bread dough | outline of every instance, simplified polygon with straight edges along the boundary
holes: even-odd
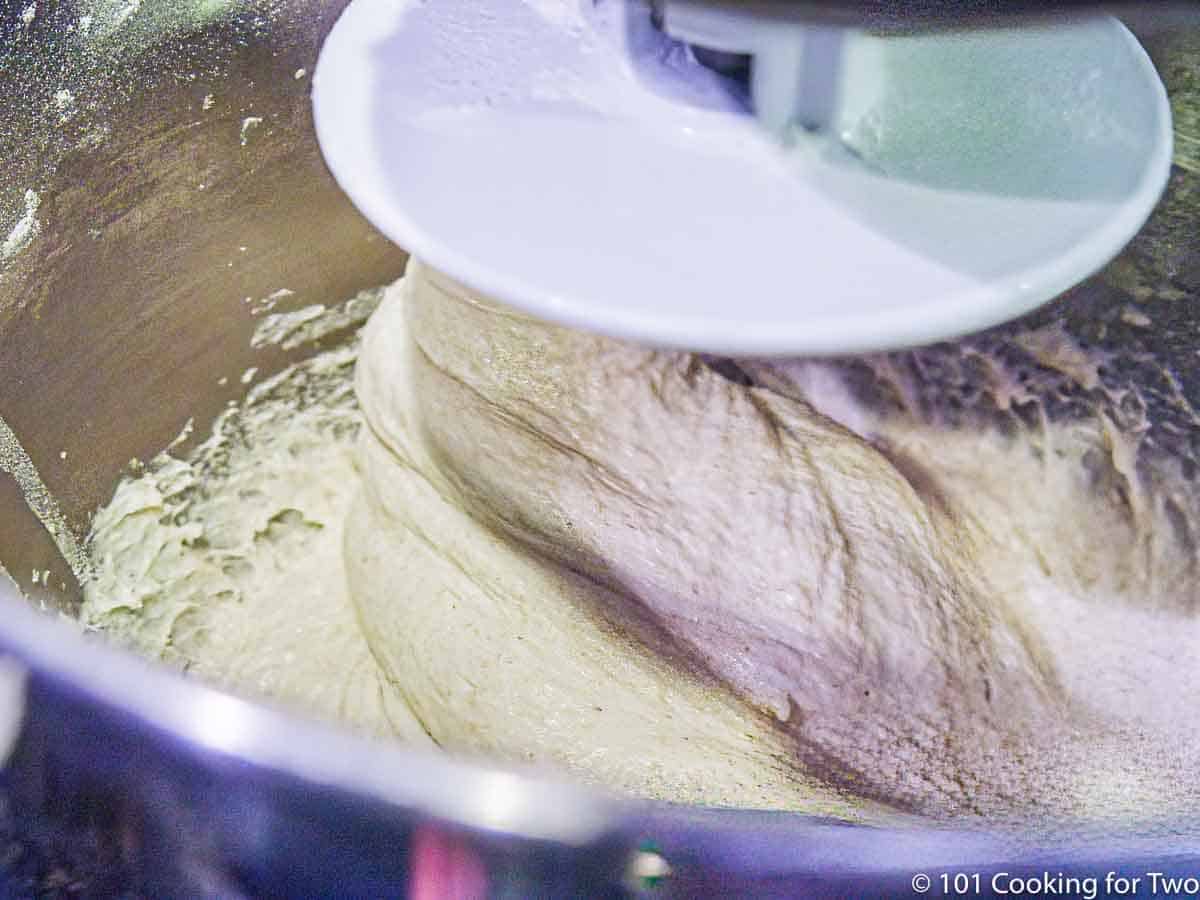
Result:
[[[362,636],[346,590],[341,556],[343,524],[358,487],[357,442],[361,421],[350,382],[358,345],[354,344],[319,355],[255,388],[244,405],[230,410],[217,421],[212,436],[185,460],[163,453],[142,474],[124,480],[94,520],[89,546],[96,577],[85,585],[82,623],[135,650],[237,693],[350,726],[373,736],[398,736],[409,742],[431,744],[423,729],[386,682]]]
[[[550,761],[638,792],[698,801],[795,807],[803,802],[737,777],[751,761],[702,687],[739,712],[737,728],[777,756],[781,739],[794,777],[925,814],[1086,818],[1188,808],[1194,792],[1182,777],[1197,760],[1168,746],[1197,682],[1187,637],[1200,637],[1184,602],[1149,612],[1136,593],[1154,573],[1170,581],[1173,555],[1113,552],[1162,527],[1150,509],[1133,518],[1107,502],[1078,460],[1096,436],[1062,431],[1062,465],[1035,464],[1028,446],[995,435],[901,432],[868,436],[873,422],[852,430],[807,402],[803,364],[751,364],[764,384],[752,387],[724,378],[692,354],[658,352],[537,322],[491,303],[416,263],[368,325],[357,377],[365,418],[366,488],[348,527],[348,574],[361,622],[377,658],[438,742],[507,757]],[[703,733],[703,753],[688,753]]]
[[[1011,735],[1006,722],[1053,709],[1058,701],[1051,668],[999,598],[991,598],[973,564],[974,538],[952,515],[938,515],[876,450],[800,402],[728,382],[689,354],[661,353],[548,325],[500,309],[418,265],[398,294],[388,298],[367,327],[357,389],[368,424],[366,500],[356,508],[348,534],[348,575],[360,618],[377,657],[436,739],[613,773],[621,786],[641,787],[632,769],[661,746],[668,758],[651,779],[666,788],[700,762],[738,772],[745,762],[725,748],[687,757],[635,723],[671,710],[678,742],[693,740],[698,721],[776,747],[786,742],[795,772],[909,808],[958,810],[986,794],[1025,795],[1020,775],[986,759]],[[495,624],[494,617],[572,614],[612,622],[699,683],[722,684],[745,705],[738,728],[717,724],[706,707],[676,713],[677,698],[663,704],[663,678],[579,652],[579,636],[540,626],[520,643],[520,627]],[[462,533],[490,542],[464,559],[455,556],[434,584],[412,578]],[[444,525],[414,519],[413,489],[430,488],[462,513]],[[722,799],[741,805],[796,805],[742,790]],[[496,657],[519,660],[512,672],[545,672],[536,682],[495,673]],[[444,590],[451,570],[480,588]],[[702,783],[714,786],[724,780],[710,770]]]
[[[149,654],[239,692],[347,723],[363,731],[503,761],[555,766],[585,780],[645,796],[691,803],[788,809],[876,822],[904,820],[905,815],[1120,824],[1160,821],[1197,810],[1198,746],[1187,712],[1199,686],[1192,555],[1162,498],[1142,489],[1123,435],[1104,421],[1045,427],[1036,445],[1031,439],[883,419],[850,398],[832,365],[802,361],[717,364],[690,354],[658,352],[541,323],[500,307],[414,261],[365,328],[354,400],[348,378],[356,347],[325,353],[259,387],[187,461],[166,457],[123,485],[97,518],[90,547],[99,578],[87,588],[84,620]]]
[[[420,268],[384,301],[366,331],[356,384],[368,425],[363,437],[364,491],[352,512],[346,533],[347,575],[361,624],[377,659],[432,737],[445,747],[519,762],[552,763],[586,779],[659,799],[714,805],[786,808],[853,818],[884,815],[876,804],[850,803],[849,794],[822,784],[794,764],[788,740],[762,714],[733,695],[657,622],[618,590],[533,550],[465,502],[452,468],[439,466],[432,430],[458,422],[475,431],[493,468],[511,463],[515,476],[537,466],[537,459],[516,446],[498,446],[457,395],[429,381],[440,376],[409,336],[407,315],[418,311],[427,283]],[[496,360],[510,359],[507,348],[495,345]],[[553,471],[533,476],[547,488]]]

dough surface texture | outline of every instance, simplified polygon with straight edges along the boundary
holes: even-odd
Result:
[[[96,521],[91,548],[100,578],[89,589],[84,621],[216,683],[381,735],[506,762],[548,765],[597,784],[677,802],[796,810],[871,822],[905,822],[910,814],[1020,821],[1149,822],[1196,809],[1197,752],[1183,715],[1198,688],[1191,552],[1182,552],[1163,506],[1139,491],[1122,435],[1103,420],[1046,427],[1037,446],[1023,436],[888,418],[854,400],[834,365],[804,361],[715,361],[684,353],[659,352],[533,320],[499,306],[414,261],[366,325],[350,392],[355,347],[326,353],[268,384],[187,463],[168,459],[123,485]],[[1071,353],[1040,343],[1048,359],[1079,362]]]

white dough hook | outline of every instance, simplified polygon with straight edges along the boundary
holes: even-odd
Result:
[[[699,0],[666,0],[657,30],[648,3],[631,0],[354,0],[331,30],[314,75],[314,110],[318,138],[333,175],[359,209],[390,239],[472,289],[545,319],[651,344],[729,355],[837,354],[895,348],[950,338],[1002,322],[1038,306],[1097,271],[1133,237],[1153,209],[1169,175],[1173,132],[1166,94],[1147,55],[1125,27],[1110,17],[1046,26],[879,37],[855,31],[714,12]],[[758,68],[747,85],[701,64],[688,45],[749,54]]]

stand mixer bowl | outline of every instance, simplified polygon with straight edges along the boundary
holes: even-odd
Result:
[[[246,388],[229,375],[253,366],[268,375],[313,352],[314,345],[252,347],[257,320],[244,299],[277,296],[278,313],[342,301],[401,274],[406,257],[358,216],[324,169],[313,133],[308,82],[321,42],[345,4],[339,0],[124,5],[80,0],[9,7],[0,20],[0,488],[0,561],[17,585],[0,578],[0,762],[0,783],[16,894],[68,886],[98,894],[131,891],[153,895],[384,894],[457,867],[497,895],[590,896],[788,893],[896,894],[922,871],[1041,869],[1043,857],[1016,856],[1004,836],[942,829],[891,831],[754,811],[695,810],[604,796],[566,782],[384,746],[227,696],[103,645],[64,623],[80,601],[72,555],[131,459],[149,459],[194,422],[183,448]],[[1200,167],[1189,153],[1200,133],[1182,133],[1169,192],[1133,262],[1175,299],[1200,292]],[[1129,836],[1045,850],[1055,867],[1181,870],[1199,855],[1191,844],[1139,843]],[[1197,83],[1195,31],[1149,42],[1169,87]],[[1123,305],[1126,291],[1110,270],[1081,287],[1069,301],[1086,315]],[[1186,303],[1176,303],[1173,323],[1151,345],[1166,359],[1194,327]],[[1195,122],[1194,106],[1175,110],[1181,128]],[[325,345],[349,335],[350,328],[322,337]]]

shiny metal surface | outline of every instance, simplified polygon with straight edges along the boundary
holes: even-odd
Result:
[[[20,19],[28,4],[13,4],[0,66],[0,233],[19,218],[27,190],[37,193],[40,232],[26,249],[12,255],[0,270],[0,327],[6,377],[0,383],[0,412],[22,441],[69,522],[80,535],[130,459],[150,457],[174,438],[190,417],[204,423],[241,391],[236,375],[252,364],[266,373],[286,365],[288,354],[249,346],[256,322],[243,298],[263,298],[284,287],[293,292],[276,310],[344,300],[363,288],[387,282],[401,272],[405,255],[375,233],[348,204],[327,174],[311,134],[308,79],[295,74],[313,62],[340,3],[158,3],[166,18],[133,30],[140,16],[113,28],[108,38],[79,34],[86,3],[39,4],[29,24]],[[52,549],[8,510],[24,507],[7,483],[1,490],[0,541],[9,570],[25,584],[32,569],[52,570],[51,583],[70,581]],[[70,91],[74,113],[65,119],[55,97]],[[224,10],[199,23],[197,9]],[[90,8],[110,10],[120,4],[92,3]]]
[[[220,694],[98,644],[29,605],[0,577],[0,795],[0,806],[47,869],[0,890],[0,895],[46,893],[56,872],[72,872],[64,886],[94,895],[296,896],[453,896],[483,885],[490,896],[892,895],[909,892],[914,875],[923,872],[1061,869],[1200,872],[1200,849],[1184,839],[1126,835],[1034,850],[1008,836],[942,831],[890,832],[780,815],[679,809],[609,798],[571,785],[371,743]],[[11,426],[78,539],[128,463],[161,450],[193,416],[202,436],[211,417],[244,389],[236,376],[252,364],[267,373],[312,350],[251,349],[255,320],[243,300],[289,289],[278,310],[339,301],[397,276],[405,259],[352,210],[323,168],[311,130],[306,71],[343,1],[149,0],[122,21],[125,3],[41,1],[0,4],[0,253],[0,417]],[[1152,352],[1195,357],[1195,315],[1179,300],[1200,297],[1200,169],[1192,155],[1200,133],[1183,133],[1178,166],[1162,210],[1120,267],[1084,286],[1057,315],[1089,314],[1126,302],[1117,274],[1135,268],[1153,293],[1171,291],[1177,315]],[[9,473],[0,470],[0,560],[32,598],[68,611],[76,600],[70,571]],[[1195,32],[1172,35],[1155,50],[1184,129],[1194,124],[1200,81]]]

